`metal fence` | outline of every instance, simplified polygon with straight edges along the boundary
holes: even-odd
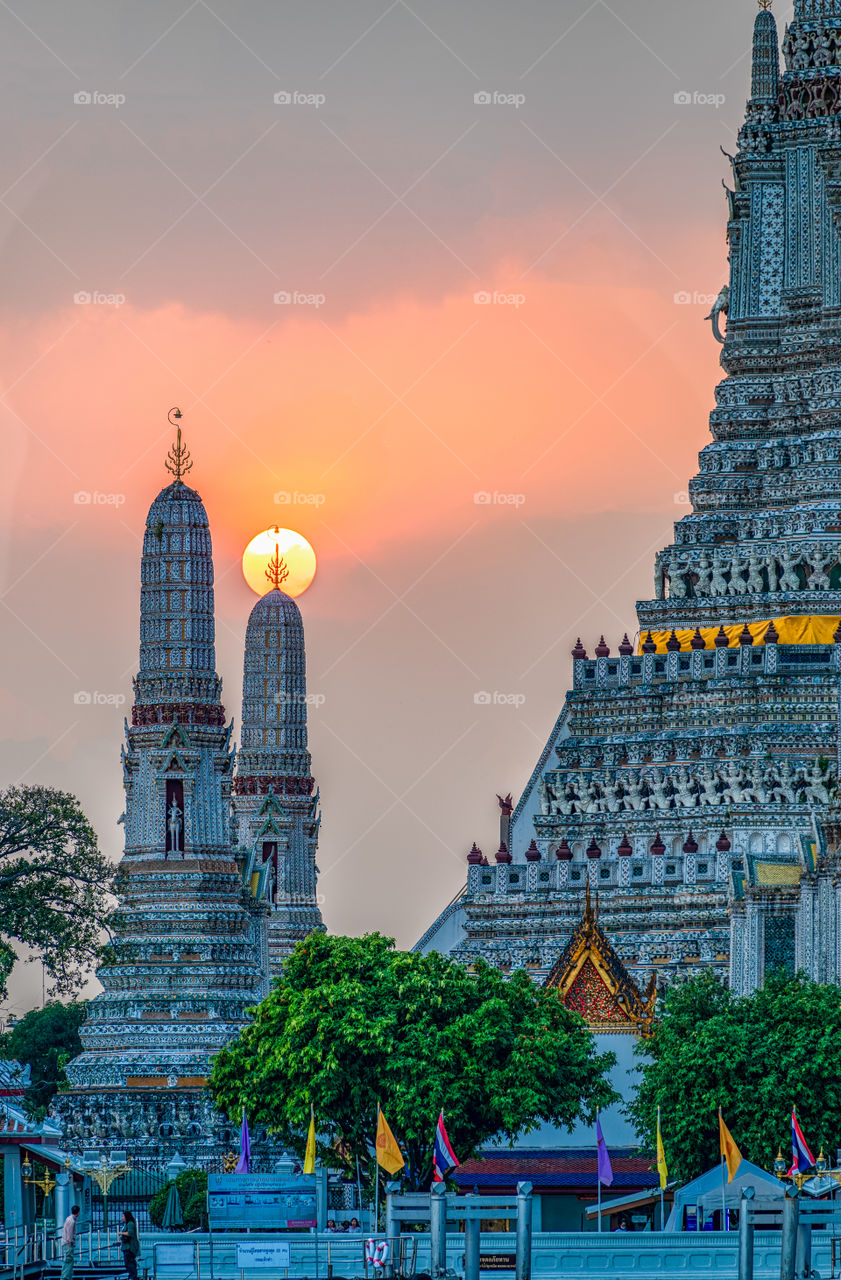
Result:
[[[131,1210],[140,1229],[148,1229],[151,1225],[149,1214],[149,1204],[156,1192],[167,1184],[167,1175],[162,1169],[131,1168],[124,1175],[113,1182],[107,1196],[107,1224],[105,1198],[100,1188],[93,1182],[91,1189],[91,1201],[90,1222],[94,1230],[108,1227],[113,1230],[120,1223],[122,1210]]]

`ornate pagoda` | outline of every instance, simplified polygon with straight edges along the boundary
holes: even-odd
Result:
[[[254,605],[247,626],[244,659],[242,732],[233,787],[239,846],[247,850],[251,866],[267,867],[269,916],[268,931],[269,961],[272,975],[277,976],[294,945],[314,931],[324,930],[317,898],[317,867],[315,861],[320,818],[307,741],[306,658],[302,618],[295,600],[281,589],[289,572],[277,549],[266,573],[271,588]]]
[[[698,473],[688,486],[692,510],[675,525],[674,540],[655,559],[653,597],[638,603],[638,641],[625,635],[615,650],[601,637],[591,658],[580,640],[573,651],[572,687],[518,804],[503,809],[500,849],[492,863],[477,850],[470,851],[466,889],[419,941],[419,949],[441,949],[470,964],[478,955],[506,970],[525,965],[542,982],[576,926],[587,889],[600,894],[602,928],[629,974],[642,985],[654,968],[662,985],[676,975],[712,969],[741,993],[757,988],[770,968],[801,969],[822,980],[841,980],[841,953],[828,901],[819,909],[811,862],[823,818],[838,789],[841,654],[841,0],[795,0],[793,19],[780,43],[774,16],[765,3],[754,22],[751,93],[725,193],[729,278],[709,316],[724,368]]]
[[[55,1100],[67,1150],[103,1153],[115,1148],[161,1163],[178,1151],[190,1164],[208,1164],[237,1141],[225,1117],[214,1112],[204,1089],[215,1053],[247,1023],[247,1010],[260,1000],[268,987],[267,908],[268,867],[253,868],[235,845],[231,801],[234,753],[215,666],[213,568],[209,522],[200,495],[183,481],[192,464],[179,431],[166,465],[175,478],[153,501],[146,522],[141,563],[140,660],[123,755],[125,851],[116,876],[118,903],[108,955],[97,974],[104,991],[93,999],[80,1032],[84,1051],[66,1067],[71,1088]]]

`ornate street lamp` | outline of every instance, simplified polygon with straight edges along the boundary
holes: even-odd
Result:
[[[130,1160],[123,1164],[111,1164],[103,1152],[100,1165],[88,1168],[83,1171],[95,1182],[102,1192],[103,1202],[103,1225],[107,1232],[108,1226],[108,1193],[113,1182],[124,1175],[130,1169]]]
[[[44,1166],[42,1175],[38,1177],[33,1176],[33,1166],[27,1151],[21,1169],[23,1183],[37,1186],[41,1189],[43,1196],[43,1209],[45,1218],[47,1202],[54,1189],[56,1183],[48,1167]]]

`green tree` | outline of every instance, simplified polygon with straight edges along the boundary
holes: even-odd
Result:
[[[482,962],[471,971],[439,955],[397,952],[392,940],[375,933],[360,939],[313,934],[295,948],[273,990],[257,1009],[252,1023],[216,1057],[210,1084],[217,1105],[238,1120],[244,1106],[251,1124],[267,1125],[301,1154],[312,1102],[319,1132],[335,1146],[321,1151],[335,1162],[337,1148],[353,1170],[357,1155],[364,1164],[374,1137],[378,1101],[407,1159],[411,1180],[418,1186],[429,1183],[435,1122],[442,1107],[453,1148],[462,1161],[494,1134],[512,1138],[546,1121],[570,1128],[581,1118],[592,1120],[596,1106],[607,1106],[617,1097],[604,1075],[614,1061],[613,1054],[599,1054],[582,1020],[520,970],[508,980]]]
[[[0,795],[0,998],[5,994],[6,981],[17,957],[15,943],[30,949],[42,957],[45,969],[53,981],[51,992],[65,994],[77,991],[86,972],[99,954],[101,933],[109,918],[108,892],[112,878],[112,868],[98,847],[97,838],[74,796],[44,786],[11,787]]]
[[[657,1105],[661,1107],[661,1125],[670,1174],[688,1180],[719,1161],[718,1106],[744,1157],[768,1169],[780,1147],[789,1154],[790,1111],[794,1104],[808,1141],[832,1154],[841,1142],[841,988],[818,984],[801,975],[792,978],[780,972],[769,975],[762,990],[738,999],[710,974],[671,986],[666,996],[663,1013],[650,1040],[642,1042],[638,1050],[646,1059],[636,1097],[627,1109],[641,1138],[654,1150]]]
[[[206,1207],[208,1176],[206,1171],[196,1168],[188,1168],[178,1175],[175,1180],[181,1204],[184,1221],[184,1230],[206,1227]],[[149,1215],[153,1226],[161,1227],[171,1183],[167,1181],[154,1195],[149,1203]]]
[[[85,1002],[62,1003],[50,1002],[42,1008],[31,1010],[11,1030],[0,1038],[0,1055],[31,1066],[31,1083],[24,1097],[25,1110],[36,1120],[43,1119],[57,1090],[68,1085],[64,1070],[66,1063],[83,1050],[78,1029],[84,1020],[87,1006]]]

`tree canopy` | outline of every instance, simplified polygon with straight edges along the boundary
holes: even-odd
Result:
[[[637,1049],[645,1058],[639,1090],[628,1110],[640,1136],[654,1149],[657,1104],[661,1107],[661,1127],[670,1173],[682,1179],[693,1178],[719,1161],[718,1107],[744,1157],[768,1169],[779,1150],[790,1153],[790,1113],[793,1105],[815,1156],[822,1145],[832,1158],[841,1141],[841,987],[817,984],[803,975],[791,977],[778,973],[769,975],[763,988],[748,996],[738,998],[710,975],[673,985],[667,992],[662,1018],[655,1024],[654,1035]]]
[[[37,1120],[42,1119],[46,1114],[54,1094],[68,1083],[64,1071],[65,1064],[83,1050],[78,1030],[84,1020],[87,1006],[85,1002],[62,1003],[50,1001],[45,1007],[29,1011],[12,1029],[0,1038],[0,1056],[31,1066],[31,1083],[24,1097],[25,1109]]]
[[[98,847],[97,837],[73,795],[41,786],[12,787],[0,793],[0,995],[5,994],[7,980],[17,958],[16,943],[39,954],[52,981],[51,993],[66,994],[77,991],[85,974],[99,954],[101,932],[109,917],[108,893],[113,869]]]
[[[325,1156],[367,1163],[374,1138],[378,1101],[407,1161],[409,1176],[416,1187],[429,1183],[436,1120],[443,1107],[449,1136],[460,1161],[470,1156],[482,1142],[498,1134],[510,1139],[544,1121],[571,1128],[617,1098],[604,1073],[613,1065],[613,1054],[599,1054],[581,1018],[564,1007],[555,994],[535,986],[524,971],[508,978],[481,962],[470,971],[436,953],[425,955],[396,951],[394,941],[374,933],[360,939],[313,934],[295,948],[273,990],[255,1011],[254,1021],[216,1057],[210,1084],[216,1103],[237,1121],[244,1106],[251,1124],[266,1124],[301,1154],[312,1102]]]

